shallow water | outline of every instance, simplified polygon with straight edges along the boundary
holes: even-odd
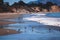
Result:
[[[15,19],[4,19],[6,20],[18,22],[14,24],[4,25],[7,26],[3,28],[8,29],[12,29],[18,31],[22,31],[22,33],[9,35],[1,36],[0,35],[0,40],[60,40],[60,29],[59,31],[58,27],[56,27],[45,25],[42,23],[37,22],[35,21],[25,20],[24,18],[37,17],[37,18],[40,17],[40,14],[36,15],[38,14],[24,14],[26,15],[21,15],[23,16]]]

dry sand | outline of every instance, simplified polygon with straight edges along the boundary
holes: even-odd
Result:
[[[0,19],[9,18],[16,18],[20,16],[20,14],[16,13],[1,13],[0,15]]]

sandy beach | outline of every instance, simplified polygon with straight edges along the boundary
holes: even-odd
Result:
[[[20,14],[16,13],[3,13],[1,14],[0,15],[0,19],[2,19],[9,18],[7,19],[12,18],[16,18],[20,16]]]
[[[15,22],[10,22],[0,21],[0,25],[12,24],[17,23]]]
[[[16,30],[4,29],[0,28],[0,36],[12,34],[16,34],[21,32],[16,31]]]
[[[12,34],[16,34],[19,33],[18,31],[14,30],[6,29],[0,28],[0,36]],[[16,23],[17,22],[12,22],[6,21],[8,22],[4,21],[0,21],[0,24],[3,28],[3,25],[12,24]]]

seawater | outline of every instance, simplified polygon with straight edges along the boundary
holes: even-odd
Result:
[[[18,22],[14,24],[10,24],[6,25],[7,26],[3,28],[8,29],[12,29],[18,31],[20,29],[21,32],[22,30],[22,33],[9,35],[1,36],[0,35],[0,40],[60,40],[60,29],[59,31],[58,27],[48,26],[50,25],[45,25],[41,23],[34,21],[27,20],[23,20],[24,18],[29,17],[29,18],[32,17],[40,17],[40,15],[32,14],[23,14],[25,15],[21,15],[23,16],[18,18],[12,19],[6,19],[6,20]]]

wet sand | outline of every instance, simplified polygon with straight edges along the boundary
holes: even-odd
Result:
[[[12,22],[6,21],[8,22],[2,21],[0,21],[0,25],[12,24],[16,23],[17,22]]]
[[[15,30],[5,29],[0,28],[0,36],[7,35],[14,34],[21,33]]]

